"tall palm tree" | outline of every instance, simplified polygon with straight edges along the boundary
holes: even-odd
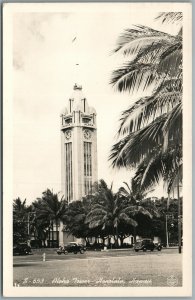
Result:
[[[16,243],[22,242],[26,242],[28,238],[28,226],[27,222],[28,214],[28,207],[26,204],[26,198],[23,202],[20,198],[18,198],[13,201],[13,242]]]
[[[135,221],[133,217],[138,210],[143,213],[150,215],[150,213],[138,206],[135,207],[131,202],[127,201],[127,198],[122,196],[121,192],[113,193],[112,188],[108,188],[106,184],[103,180],[100,180],[92,203],[91,210],[86,217],[86,221],[89,225],[89,228],[93,228],[100,227],[101,230],[109,232],[109,234],[113,236],[115,241],[115,244],[118,245],[118,241],[119,235],[122,239],[122,228],[124,225],[132,227],[135,227],[139,224]]]
[[[114,167],[125,167],[129,166],[138,168],[139,182],[146,189],[155,183],[159,181],[159,177],[163,178],[168,184],[168,189],[170,189],[178,173],[182,168],[182,32],[181,27],[175,36],[144,26],[139,25],[132,29],[128,29],[120,36],[117,47],[113,52],[120,52],[125,56],[130,55],[130,61],[121,68],[113,72],[111,83],[120,91],[127,91],[132,92],[136,90],[145,90],[150,86],[154,88],[151,96],[143,97],[137,101],[132,106],[122,113],[118,134],[119,141],[113,145],[110,158]],[[162,13],[156,18],[169,22],[177,21],[181,23],[182,17],[182,13]],[[153,176],[152,180],[148,180],[153,173],[148,171],[155,167],[157,176]]]
[[[55,225],[57,233],[57,243],[59,243],[59,236],[58,232],[59,228],[59,224],[60,220],[62,220],[67,208],[67,203],[63,198],[63,196],[59,201],[58,196],[58,194],[54,194],[53,192],[48,189],[42,194],[42,198],[38,198],[33,204],[38,219],[46,219],[49,223],[49,233],[51,228],[52,232],[52,245],[53,247],[54,233],[54,225]]]
[[[65,215],[64,214],[64,219],[66,226],[66,227],[69,232],[69,233],[78,238],[85,238],[87,243],[89,235],[90,236],[92,236],[89,228],[85,221],[86,217],[90,210],[90,204],[91,200],[86,197],[79,201],[74,201],[69,204]]]
[[[132,216],[136,217],[137,215],[141,215],[149,217],[151,219],[154,217],[159,217],[160,215],[157,209],[154,204],[150,203],[146,203],[144,200],[147,194],[148,193],[154,191],[152,190],[145,193],[141,190],[134,179],[133,180],[132,178],[130,186],[127,182],[124,182],[125,187],[121,187],[119,190],[119,194],[127,200],[126,205],[128,209]],[[136,242],[136,227],[134,227],[134,242]]]

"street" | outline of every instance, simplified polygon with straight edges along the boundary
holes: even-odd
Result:
[[[53,251],[46,252],[46,260],[43,262],[43,252],[39,251],[29,256],[14,256],[13,259],[14,280],[13,284],[16,286],[65,286],[114,286],[127,286],[131,287],[140,286],[182,286],[182,254],[178,254],[178,249],[164,249],[160,252],[156,251],[152,252],[148,251],[135,253],[132,248],[124,251],[120,250],[110,251],[88,251],[83,254],[76,254],[58,255]]]

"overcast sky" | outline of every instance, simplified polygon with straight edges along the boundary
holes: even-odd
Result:
[[[14,14],[13,31],[13,46],[14,102],[14,197],[27,198],[28,203],[41,196],[42,192],[47,188],[53,189],[54,193],[61,190],[60,114],[72,93],[72,89],[75,82],[82,85],[84,94],[90,106],[94,106],[97,112],[98,162],[98,178],[104,178],[109,185],[113,182],[115,191],[125,181],[129,182],[133,173],[124,171],[113,171],[108,160],[109,153],[118,127],[117,123],[121,112],[134,102],[142,94],[130,96],[126,93],[121,94],[115,91],[109,83],[111,72],[125,59],[120,55],[110,55],[116,44],[117,39],[124,29],[128,28],[135,24],[142,24],[175,34],[177,29],[170,25],[166,27],[153,20],[157,14],[151,11],[137,11],[124,9],[123,13],[102,12],[86,13],[81,12],[53,13],[18,13]],[[156,195],[161,196],[163,192],[161,188],[157,188]],[[75,66],[76,62],[80,65],[77,72]],[[76,37],[75,43],[71,41]]]

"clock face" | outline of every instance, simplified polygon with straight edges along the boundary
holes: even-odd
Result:
[[[65,137],[66,139],[70,139],[71,137],[71,131],[69,130],[65,132]]]
[[[91,132],[88,130],[84,130],[84,138],[89,139],[91,138]]]

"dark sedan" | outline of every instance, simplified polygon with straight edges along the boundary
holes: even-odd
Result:
[[[134,250],[137,252],[141,250],[145,252],[145,251],[149,250],[152,251],[156,249],[156,250],[161,251],[162,247],[160,244],[154,244],[153,240],[149,239],[142,239],[144,240],[140,240],[135,243]]]
[[[13,255],[32,255],[31,248],[31,247],[24,243],[20,243],[22,244],[15,245],[13,248]]]
[[[73,253],[75,254],[79,253],[83,254],[86,250],[86,247],[84,245],[76,243],[77,242],[71,242],[69,243],[63,247],[61,246],[57,251],[57,252],[60,256],[63,252],[63,254]]]

